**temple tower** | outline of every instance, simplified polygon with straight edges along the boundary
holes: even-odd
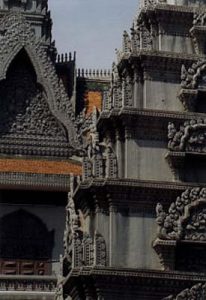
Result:
[[[65,236],[67,243],[65,251],[63,273],[64,277],[62,287],[65,300],[69,295],[74,300],[145,299],[149,300],[174,299],[205,299],[206,263],[204,254],[206,247],[206,193],[205,189],[206,179],[206,107],[205,103],[206,89],[206,42],[205,38],[206,24],[206,1],[168,1],[146,0],[141,2],[140,10],[132,25],[131,32],[124,32],[122,49],[117,52],[117,62],[113,66],[111,88],[104,91],[103,109],[99,117],[94,114],[93,123],[88,129],[88,138],[84,145],[83,176],[80,184],[74,184],[69,200],[67,210],[68,215]]]

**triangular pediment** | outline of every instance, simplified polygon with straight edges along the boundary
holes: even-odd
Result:
[[[10,13],[1,20],[0,29],[0,104],[1,108],[0,137],[1,142],[0,153],[13,154],[8,145],[12,144],[10,148],[15,149],[15,154],[30,154],[68,157],[74,153],[79,146],[71,103],[65,90],[63,84],[56,74],[54,65],[47,53],[44,45],[36,37],[30,26],[20,13]]]

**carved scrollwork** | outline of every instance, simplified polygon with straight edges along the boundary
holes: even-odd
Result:
[[[199,283],[190,288],[191,289],[186,289],[181,292],[176,296],[173,296],[171,295],[161,300],[164,300],[198,300],[202,300],[206,299],[206,284],[200,283]]]
[[[156,209],[157,217],[156,221],[158,226],[158,238],[165,240],[191,240],[206,241],[206,211],[205,207],[206,203],[206,188],[194,188],[192,189],[188,189],[179,197],[177,197],[176,201],[171,204],[169,208],[168,213],[165,212],[161,204],[158,202]]]
[[[169,141],[168,144],[168,148],[173,151],[194,152],[200,152],[205,153],[206,151],[206,119],[201,119],[197,120],[193,120],[184,122],[180,127],[178,131],[173,123],[169,123],[168,126],[168,137]]]

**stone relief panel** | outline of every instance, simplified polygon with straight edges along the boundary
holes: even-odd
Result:
[[[9,133],[20,135],[44,135],[50,137],[58,137],[66,142],[66,133],[64,129],[50,112],[49,107],[46,100],[46,96],[41,86],[38,86],[35,80],[35,74],[29,65],[29,59],[23,51],[16,58],[8,72],[6,80],[0,83],[0,103],[1,107],[0,114],[0,136],[4,136]],[[25,62],[27,59],[27,65]]]
[[[91,179],[94,178],[117,178],[118,176],[118,169],[117,158],[115,153],[112,147],[111,143],[108,143],[100,142],[98,132],[94,131],[90,133],[90,140],[86,148],[85,156],[83,160],[83,181],[93,180]]]
[[[156,221],[158,226],[158,231],[157,238],[165,240],[179,240],[202,241],[206,241],[206,188],[195,188],[191,189],[188,189],[170,205],[168,212],[166,213],[160,203],[158,203],[156,209],[157,217]]]
[[[64,234],[64,248],[65,250],[64,257],[66,261],[67,268],[73,267],[71,268],[86,266],[106,266],[106,244],[104,239],[102,235],[95,231],[93,238],[89,233],[84,231],[81,222],[79,212],[76,212],[75,209],[73,197],[69,192],[68,203],[66,210],[66,228]]]
[[[168,125],[168,141],[169,139],[168,146],[169,150],[173,151],[192,152],[198,152],[205,153],[206,151],[206,119],[200,119],[196,120],[193,120],[184,122],[177,130],[176,126],[171,121]]]
[[[206,61],[204,60],[199,60],[198,62],[194,63],[193,63],[191,67],[187,69],[186,68],[183,64],[182,66],[181,73],[181,88],[186,89],[197,89],[198,87],[199,81],[200,83],[201,78],[205,72],[206,68]]]

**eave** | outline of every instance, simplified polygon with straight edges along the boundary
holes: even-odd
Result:
[[[129,53],[123,53],[120,57],[118,63],[118,67],[121,73],[125,69],[130,69],[134,67],[139,68],[153,67],[156,68],[152,71],[162,70],[166,71],[165,70],[179,73],[183,64],[187,67],[191,66],[191,64],[201,59],[205,59],[206,57],[205,55],[198,55],[194,53],[186,54],[188,53],[182,53],[165,51],[157,50],[146,50],[142,49],[137,51],[133,51]]]
[[[135,129],[137,126],[136,136],[140,139],[145,139],[147,136],[147,139],[162,140],[166,142],[168,141],[167,135],[168,133],[168,123],[172,122],[178,125],[185,121],[200,118],[206,118],[206,114],[193,112],[166,111],[156,110],[142,109],[125,107],[121,109],[113,109],[110,111],[103,111],[100,116],[97,124],[99,132],[105,133],[108,129],[109,131],[117,129],[123,130],[126,126]],[[153,125],[151,128],[151,122]]]
[[[177,272],[150,270],[144,270],[109,267],[104,268],[96,267],[84,267],[80,269],[73,269],[64,281],[64,292],[71,295],[71,296],[75,294],[75,287],[84,291],[84,285],[94,293],[100,292],[101,296],[107,294],[116,296],[119,294],[123,293],[130,299],[161,299],[172,294],[176,293],[197,283],[206,281],[206,275],[201,273]],[[79,299],[74,297],[74,300]]]
[[[200,186],[200,184],[194,183],[167,182],[165,181],[151,181],[132,179],[93,179],[93,181],[81,183],[74,195],[74,199],[77,209],[81,209],[84,214],[99,209],[108,214],[110,207],[115,207],[119,210],[130,211],[137,211],[149,212],[155,215],[155,208],[157,203],[160,202],[165,206],[169,206],[182,192],[189,188]]]

